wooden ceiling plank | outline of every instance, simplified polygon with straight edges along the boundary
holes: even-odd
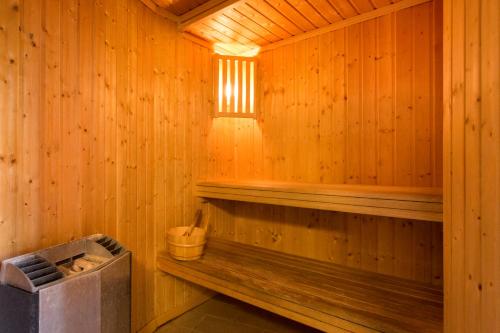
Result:
[[[160,6],[176,14],[177,15],[181,15],[190,9],[191,8],[187,7],[185,1],[162,1],[164,4],[159,3]],[[154,0],[154,1],[158,3],[158,0]]]
[[[335,8],[335,9],[342,17],[346,19],[358,15],[358,14],[351,4],[346,0],[328,0],[331,6]]]
[[[294,23],[298,25],[301,30],[306,31],[312,30],[317,28],[314,24],[293,6],[284,0],[267,0],[268,3]]]
[[[200,23],[195,26],[190,28],[193,31],[189,32],[184,32],[183,36],[188,39],[191,39],[190,36],[202,36],[207,42],[210,45],[209,48],[221,52],[226,55],[234,55],[236,56],[244,54],[252,49],[252,47],[236,43],[235,40],[225,35],[218,32],[211,27],[207,26],[203,23]],[[204,46],[204,44],[200,44]]]
[[[391,5],[391,4],[402,1],[400,0],[371,0],[371,1],[375,7],[376,8],[378,8]]]
[[[303,15],[317,28],[322,27],[329,24],[329,23],[308,1],[298,0],[288,0],[289,3],[299,12]]]
[[[253,8],[247,5],[243,5],[236,8],[236,10],[247,17],[273,33],[274,34],[282,39],[288,38],[292,36],[288,31],[284,30],[281,26],[277,25],[272,21],[265,16],[264,16]]]
[[[186,21],[194,18],[200,15],[217,6],[221,5],[225,5],[227,0],[210,0],[206,2],[186,13],[180,16],[181,22],[185,22]]]
[[[309,0],[309,1],[313,7],[315,7],[318,12],[327,20],[329,24],[336,22],[342,19],[342,18],[336,10],[331,5],[327,0]]]
[[[232,44],[228,45],[224,44],[216,44],[216,46],[214,46],[214,51],[218,51],[216,53],[227,55],[239,56],[239,55],[243,54],[249,50],[250,49],[244,48],[240,45],[236,44]]]
[[[231,29],[215,20],[216,19],[211,19],[210,21],[206,21],[203,23],[210,26],[214,29],[225,35],[230,37],[236,41],[238,43],[245,44],[254,44],[252,40],[246,37],[238,32]]]
[[[200,6],[209,1],[210,0],[153,0],[160,6],[170,11],[179,16],[184,14],[197,7]]]
[[[214,42],[216,42],[228,44],[234,44],[238,42],[231,37],[226,35],[215,29],[211,26],[210,26],[203,23],[200,24],[199,24],[197,29],[200,33],[205,34],[211,37]]]
[[[375,8],[371,0],[350,0],[357,9],[359,13],[365,13],[375,9]]]
[[[349,4],[359,16],[360,12],[361,13],[360,9],[358,8],[356,3],[352,0],[346,0]]]
[[[193,42],[199,45],[209,49],[211,50],[213,45],[211,44],[214,43],[210,41],[193,34],[188,32],[183,32],[182,34],[183,38],[184,38]]]
[[[144,5],[160,16],[170,20],[174,22],[178,23],[180,18],[176,15],[161,7],[156,3],[152,0],[140,0]]]
[[[223,11],[228,10],[235,7],[244,2],[244,0],[210,0],[202,5],[197,7],[190,11],[180,16],[179,28],[181,31],[186,30],[190,26],[199,22],[210,19],[221,14]]]
[[[281,13],[275,9],[266,2],[261,0],[247,0],[247,5],[251,6],[255,10],[259,12],[273,22],[274,24],[279,26],[292,35],[301,34],[299,33],[305,32],[299,28],[295,23],[291,21],[287,18]]]
[[[261,52],[272,50],[282,46],[294,43],[326,33],[347,27],[348,26],[359,23],[382,16],[407,8],[419,5],[434,0],[403,0],[393,4],[362,14],[330,24],[330,25],[298,35],[294,36],[288,38],[262,47]]]
[[[217,44],[217,48],[223,49],[227,51],[227,54],[231,54],[236,55],[244,53],[254,48],[254,45],[248,45],[242,44],[232,37],[222,33],[211,26],[203,22],[202,22],[198,24],[197,23],[196,28],[199,33],[204,35],[206,39],[211,40]]]
[[[166,7],[170,5],[170,1],[166,0],[153,0],[158,6],[162,7]]]
[[[190,6],[188,10],[186,10],[183,14],[187,13],[187,12],[196,8],[204,4],[210,0],[197,0],[196,3],[196,5]]]
[[[236,21],[245,26],[266,40],[267,42],[262,44],[264,45],[281,40],[281,38],[277,36],[270,31],[263,27],[259,24],[255,22],[236,10],[237,9],[231,9],[233,10],[225,11],[224,15],[235,21]]]
[[[397,1],[389,0],[372,0],[373,3],[376,8],[380,8],[392,4],[390,3],[395,2]]]
[[[207,27],[203,24],[197,24],[199,25],[192,26],[189,31],[186,31],[186,33],[190,33],[194,35],[200,36],[209,41],[213,43],[234,43],[234,40],[225,35],[221,34],[210,27]]]
[[[244,36],[253,42],[259,45],[267,44],[269,42],[263,38],[249,28],[243,25],[238,21],[232,19],[225,15],[221,15],[213,19],[216,21],[234,31]]]
[[[213,44],[216,43],[221,43],[223,42],[217,39],[213,36],[207,32],[202,30],[193,30],[189,31],[183,32],[183,34],[187,34],[191,35],[196,36],[205,40],[211,45],[211,49],[213,49]]]

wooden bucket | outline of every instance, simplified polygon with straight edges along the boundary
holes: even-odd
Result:
[[[189,228],[189,226],[179,227],[171,228],[168,232],[167,240],[169,252],[172,257],[178,260],[186,261],[199,259],[203,253],[204,246],[206,242],[206,230],[201,228],[195,227],[190,236],[184,235]]]

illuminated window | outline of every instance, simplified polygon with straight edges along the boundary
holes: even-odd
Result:
[[[240,57],[232,56],[225,56],[216,54],[214,57],[214,80],[215,106],[214,115],[217,117],[239,117],[256,118],[255,101],[256,62],[255,58]]]

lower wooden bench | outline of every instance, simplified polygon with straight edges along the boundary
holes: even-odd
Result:
[[[443,318],[443,293],[441,288],[380,274],[367,272],[314,260],[298,257],[247,245],[211,238],[207,244],[204,255],[200,260],[187,262],[174,260],[166,253],[160,253],[158,260],[158,266],[162,271],[229,296],[327,332],[442,332]]]

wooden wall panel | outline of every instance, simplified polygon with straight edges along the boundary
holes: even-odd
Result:
[[[115,237],[133,252],[133,327],[138,330],[150,323],[156,324],[155,318],[165,318],[184,306],[204,297],[205,291],[155,271],[155,252],[165,249],[166,230],[170,227],[190,223],[198,203],[192,195],[192,184],[206,166],[200,166],[201,155],[206,156],[206,137],[210,126],[211,94],[211,51],[182,38],[174,24],[156,15],[137,0],[64,1],[60,0],[27,1],[9,0],[0,4],[0,259],[99,232]]]
[[[9,256],[15,254],[18,247],[16,234],[22,226],[16,223],[18,204],[23,200],[19,189],[23,187],[19,185],[20,166],[19,162],[21,158],[18,153],[20,144],[18,140],[19,134],[24,128],[19,124],[21,117],[18,111],[20,107],[20,91],[19,87],[20,77],[20,47],[21,33],[19,27],[21,18],[18,1],[4,1],[0,6],[0,16],[1,20],[0,37],[0,103],[1,110],[0,115],[0,195],[0,250],[3,256]]]
[[[445,332],[498,332],[500,328],[500,246],[500,103],[499,61],[500,53],[500,10],[498,1],[448,1],[444,2],[444,98],[444,214],[445,229],[444,236],[445,256]]]
[[[441,126],[442,122],[441,63],[438,50],[441,44],[440,19],[433,1],[263,53],[259,57],[259,118],[256,122],[244,119],[215,119],[209,137],[210,156],[208,177],[228,177],[321,183],[344,183],[441,187],[442,183],[442,165]],[[226,238],[365,269],[442,285],[442,225],[408,220],[241,203],[233,204],[218,202],[214,207],[225,211],[217,213],[223,220],[214,220],[213,232]],[[243,149],[249,142],[254,146]]]

